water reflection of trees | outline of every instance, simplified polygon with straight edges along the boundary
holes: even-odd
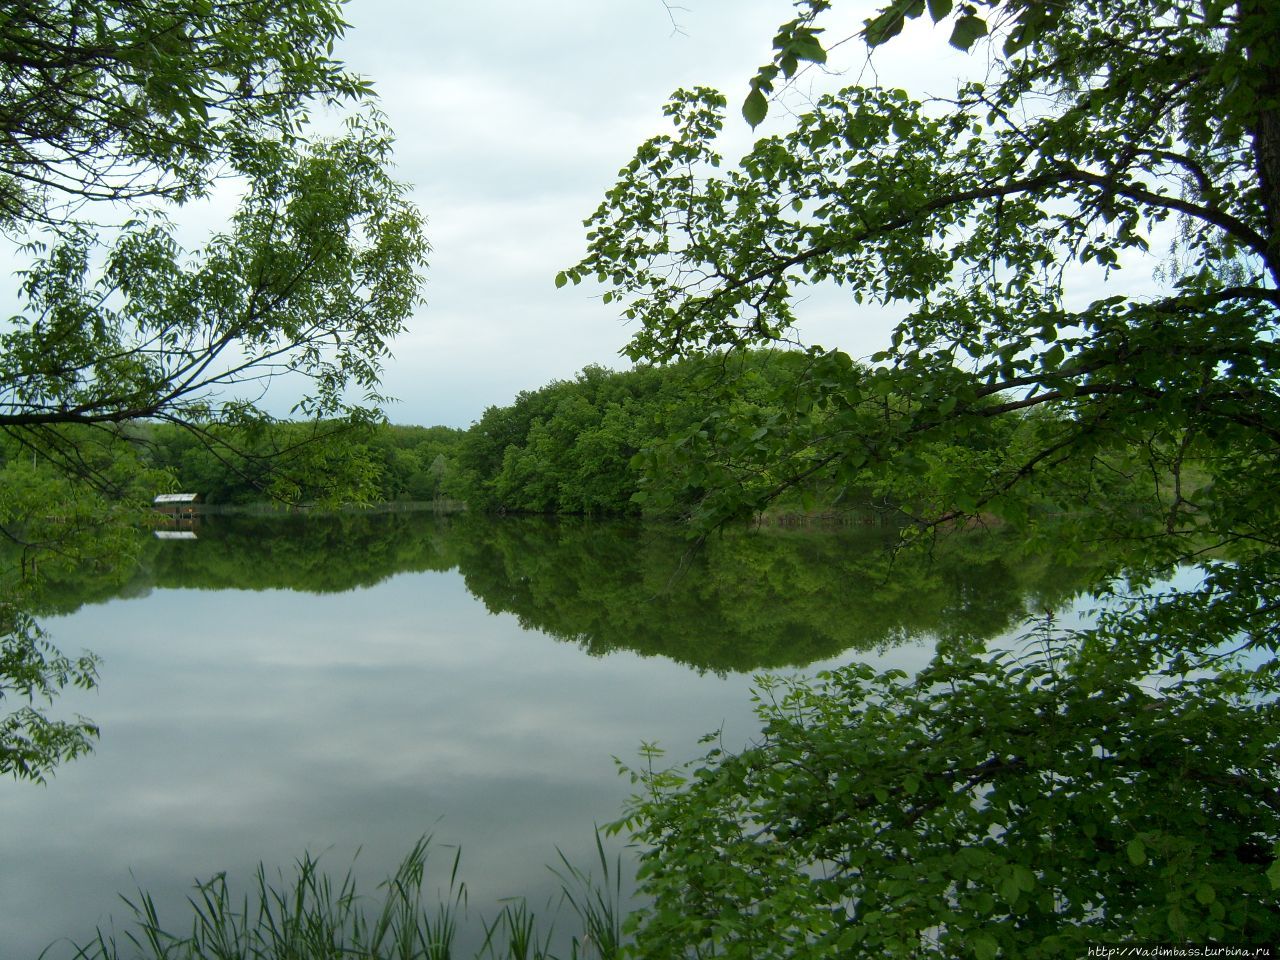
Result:
[[[523,626],[576,642],[593,655],[625,649],[648,655],[660,655],[700,668],[737,671],[808,664],[846,651],[876,649],[931,634],[950,639],[983,639],[1012,627],[1024,618],[1028,603],[1057,602],[1070,594],[1069,582],[1018,561],[1005,538],[977,536],[950,537],[931,551],[893,553],[897,532],[878,527],[806,532],[760,531],[726,533],[693,550],[676,530],[574,523],[499,524],[482,537],[464,539],[458,563],[469,588],[491,611],[516,614]]]
[[[872,650],[931,635],[957,643],[980,641],[1017,626],[1028,612],[1055,606],[1072,595],[1084,577],[1028,556],[1014,536],[986,533],[949,535],[922,550],[894,551],[898,532],[876,526],[821,530],[729,531],[694,548],[676,528],[651,525],[391,513],[311,516],[207,516],[196,541],[145,540],[136,569],[80,576],[68,570],[44,591],[40,613],[61,613],[115,596],[141,595],[153,588],[280,589],[325,593],[367,587],[399,573],[458,569],[470,591],[493,613],[515,614],[522,626],[574,643],[595,656],[619,650],[662,656],[703,670],[739,671],[804,665],[852,650]]]

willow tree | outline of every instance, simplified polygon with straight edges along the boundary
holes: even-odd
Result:
[[[0,427],[4,452],[0,530],[24,559],[7,579],[1,619],[0,696],[28,701],[0,727],[0,770],[37,778],[59,757],[85,748],[92,725],[51,721],[31,705],[68,682],[93,683],[92,660],[71,663],[46,646],[24,611],[37,556],[57,558],[98,517],[136,474],[107,468],[129,454],[119,440],[138,420],[162,420],[201,430],[221,421],[250,426],[267,418],[261,405],[268,383],[282,379],[305,417],[366,420],[377,412],[380,365],[417,302],[426,248],[419,215],[390,171],[392,142],[368,83],[331,58],[346,25],[334,0],[257,0],[233,5],[196,0],[31,0],[5,6],[0,21],[0,224],[21,262],[17,312],[0,330]],[[223,227],[194,249],[184,249],[175,225],[198,200],[239,198]],[[115,538],[95,552],[98,563],[119,563],[123,541]],[[309,115],[319,108],[338,132],[319,137]]]
[[[641,871],[655,900],[638,932],[649,956],[1051,956],[1113,938],[1275,941],[1280,819],[1275,691],[1280,602],[1280,352],[1280,10],[1261,0],[994,0],[981,4],[898,0],[866,22],[862,39],[876,48],[926,10],[957,46],[989,55],[986,78],[960,84],[952,97],[921,102],[899,90],[853,85],[798,109],[787,132],[763,138],[728,171],[716,149],[727,101],[713,89],[678,91],[667,109],[675,131],[644,143],[589,222],[589,254],[557,282],[599,279],[638,327],[629,352],[654,361],[796,339],[808,287],[835,284],[848,292],[850,324],[864,302],[899,311],[891,340],[865,369],[838,350],[809,346],[809,372],[764,420],[743,420],[728,403],[654,454],[667,471],[689,468],[692,513],[710,523],[757,509],[789,487],[815,480],[851,489],[871,475],[928,475],[938,520],[987,513],[1044,533],[1031,507],[1047,504],[1070,516],[1045,537],[1046,550],[1104,535],[1125,540],[1130,583],[1157,582],[1188,560],[1200,562],[1204,581],[1122,602],[1092,631],[1045,634],[1026,663],[949,649],[916,681],[852,670],[764,701],[765,740],[736,757],[715,753],[688,779],[647,771],[634,823],[651,847]],[[775,58],[753,80],[741,112],[758,125],[783,79],[827,57],[822,31],[826,0],[807,0],[775,39]],[[1000,456],[970,456],[999,425],[1013,423]],[[1096,590],[1117,592],[1118,566],[1099,572]],[[1149,282],[1118,285],[1139,270]]]

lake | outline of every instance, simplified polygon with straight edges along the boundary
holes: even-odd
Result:
[[[182,539],[147,536],[138,569],[59,585],[40,620],[64,653],[90,649],[102,657],[99,689],[64,693],[53,712],[89,715],[103,731],[95,753],[61,766],[46,786],[0,782],[0,957],[33,957],[60,937],[82,941],[130,913],[117,895],[147,888],[178,933],[190,922],[180,908],[194,881],[221,872],[246,882],[260,860],[273,875],[308,851],[339,876],[352,864],[367,894],[423,834],[433,835],[429,887],[445,888],[456,845],[469,895],[467,947],[504,897],[523,896],[539,914],[559,892],[558,851],[586,869],[596,861],[593,826],[618,818],[631,788],[611,758],[633,761],[642,742],[658,742],[674,762],[699,754],[698,737],[719,728],[727,745],[742,745],[757,728],[749,701],[753,673],[817,670],[856,659],[913,671],[927,662],[936,642],[1008,641],[1029,613],[1068,606],[1086,576],[1036,561],[1000,534],[953,534],[927,553],[892,554],[896,531],[874,526],[821,530],[761,530],[726,534],[694,550],[676,529],[620,524],[387,513],[304,517],[205,516]],[[73,953],[64,941],[49,958]]]

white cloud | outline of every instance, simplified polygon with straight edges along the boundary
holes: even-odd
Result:
[[[570,376],[590,362],[617,367],[629,330],[593,289],[553,287],[555,273],[578,260],[585,247],[583,220],[595,209],[639,142],[667,128],[661,108],[673,88],[698,84],[720,87],[732,104],[722,150],[730,158],[750,145],[753,134],[735,111],[757,66],[768,61],[775,28],[795,14],[791,0],[685,0],[669,7],[660,0],[565,0],[553,5],[497,0],[453,4],[418,0],[352,0],[345,10],[352,27],[334,54],[373,80],[397,137],[397,176],[413,185],[413,196],[426,216],[433,249],[426,287],[427,304],[396,342],[384,376],[386,392],[403,401],[389,411],[394,421],[465,426],[490,405],[507,403],[518,391]],[[959,71],[984,72],[985,60],[947,48],[943,33],[922,17],[871,57],[853,36],[875,4],[840,4],[827,20],[827,45],[834,45],[831,70],[809,69],[789,95],[800,104],[806,95],[860,80],[907,86],[919,94],[949,94]],[[857,308],[847,290],[813,290],[799,309],[806,339],[864,356],[884,346],[894,312]],[[214,201],[183,213],[184,239],[194,247],[229,208],[230,192],[220,191]],[[785,130],[786,110],[780,104],[763,130]],[[669,8],[681,27],[673,32]]]
[[[506,403],[519,391],[571,376],[588,362],[622,367],[618,352],[630,335],[614,309],[583,288],[554,289],[553,276],[579,258],[585,246],[581,221],[594,210],[637,144],[666,128],[661,105],[678,86],[719,86],[736,106],[757,66],[768,61],[775,27],[795,14],[789,0],[692,0],[670,8],[680,25],[676,33],[662,0],[573,0],[550,6],[501,0],[464,4],[355,1],[347,9],[353,28],[337,55],[374,80],[397,136],[399,171],[427,216],[434,251],[428,276],[427,307],[398,341],[385,378],[387,392],[402,399],[391,411],[393,421],[467,425],[489,405]],[[836,48],[830,72],[811,70],[796,87],[796,95],[871,78],[924,92],[949,93],[958,69],[982,68],[982,63],[950,50],[927,22],[917,22],[870,60],[857,40]],[[847,291],[815,291],[801,308],[807,338],[864,356],[884,345],[892,314],[855,308]],[[829,44],[856,33],[871,6],[848,5],[827,23]],[[749,146],[753,135],[731,107],[723,151],[730,157]],[[786,111],[778,108],[765,126],[782,129]]]
[[[397,342],[385,378],[387,392],[403,401],[389,411],[394,421],[466,425],[490,405],[509,402],[517,391],[570,377],[587,364],[626,365],[617,354],[629,336],[614,308],[603,306],[594,290],[554,288],[555,273],[579,259],[584,249],[583,223],[639,143],[666,128],[661,107],[673,88],[702,83],[742,91],[755,66],[767,59],[773,28],[791,14],[786,0],[698,3],[676,11],[683,33],[676,33],[660,0],[602,3],[582,1],[546,8],[511,1],[458,5],[355,2],[347,10],[354,27],[339,53],[353,68],[373,78],[397,135],[399,175],[415,185],[414,197],[428,217],[433,252],[427,287],[427,306]],[[739,147],[749,143],[749,131],[741,123],[733,138]]]

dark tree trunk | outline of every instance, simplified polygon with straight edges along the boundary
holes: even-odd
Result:
[[[1280,287],[1280,6],[1273,0],[1238,0],[1240,37],[1244,44],[1251,70],[1257,112],[1250,124],[1250,133],[1261,192],[1268,240],[1267,267],[1273,281]]]

